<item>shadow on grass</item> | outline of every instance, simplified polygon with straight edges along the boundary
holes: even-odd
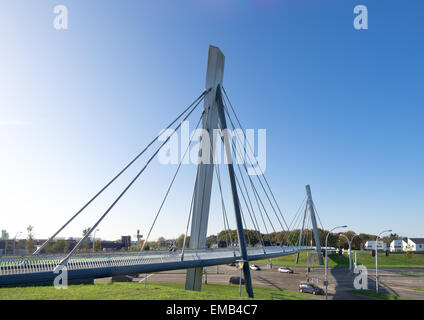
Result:
[[[349,256],[344,254],[342,255],[334,254],[330,254],[332,255],[328,255],[329,265],[331,265],[330,262],[331,260],[334,264],[334,267],[343,267],[348,268],[349,266]]]

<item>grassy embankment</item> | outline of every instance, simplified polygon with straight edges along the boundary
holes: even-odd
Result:
[[[376,293],[372,291],[364,290],[350,290],[352,291],[348,291],[353,294],[365,296],[375,298],[381,300],[411,300],[406,298],[398,296],[382,293]]]
[[[146,287],[144,283],[116,283],[95,282],[95,285],[71,285],[66,289],[59,290],[53,287],[48,286],[32,287],[10,288],[0,288],[0,300],[166,300],[170,299],[175,300],[230,300],[247,299],[245,288],[242,288],[242,298],[239,297],[239,287],[236,285],[228,285],[212,284],[202,285],[202,292],[197,292],[184,290],[184,283],[148,283]],[[301,294],[297,292],[273,290],[259,287],[254,288],[255,299],[260,300],[267,300],[271,299],[271,293],[275,293],[288,295],[284,298],[288,300],[305,299],[314,299],[311,295]]]
[[[385,254],[378,254],[378,261],[379,267],[424,267],[424,254],[413,254],[408,257],[404,254],[390,254],[389,256],[385,256]],[[340,256],[336,254],[333,254],[328,256],[328,263],[329,267],[349,267],[349,261],[348,254],[344,254]],[[367,251],[363,251],[357,254],[358,261],[358,265],[364,265],[368,268],[375,267],[375,257],[372,257],[371,252]],[[272,259],[272,263],[276,265],[295,266],[296,254]],[[306,266],[307,262],[306,252],[301,252],[298,266]],[[320,266],[317,262],[317,258],[315,257],[315,262],[314,266],[318,267]],[[269,263],[269,260],[261,260],[256,262]],[[310,254],[310,267],[312,264],[312,258]]]

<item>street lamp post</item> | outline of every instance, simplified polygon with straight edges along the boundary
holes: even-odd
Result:
[[[347,241],[349,246],[349,269],[352,273],[352,243],[354,238],[358,236],[359,235],[354,235],[349,241],[349,238],[344,234],[340,233],[339,235],[344,237]]]
[[[309,282],[309,253],[311,252],[307,252],[307,267],[306,271],[307,275],[307,282]]]
[[[359,237],[359,234],[355,234],[352,238],[351,240],[350,238],[350,246],[349,255],[350,261],[354,260],[352,258],[352,247],[353,239],[356,239],[354,238]],[[356,265],[356,250],[355,252],[355,267]],[[350,271],[352,271],[352,267],[350,267]],[[349,264],[352,265],[352,262]]]
[[[375,252],[376,270],[375,274],[376,278],[376,293],[378,293],[378,287],[379,289],[378,280],[378,240],[382,234],[388,232],[392,232],[391,228],[390,230],[385,230],[379,233],[376,239],[375,246]]]
[[[352,267],[351,252],[351,242],[347,236],[345,234],[341,233],[340,232],[339,236],[342,236],[347,240],[349,248],[349,269],[351,272]]]
[[[339,226],[332,229],[328,232],[326,237],[325,244],[325,286],[326,288],[325,293],[326,301],[328,298],[328,237],[331,232],[336,229],[341,228],[346,228],[347,226],[345,225],[343,226]]]
[[[352,250],[352,246],[353,240],[355,237],[359,237],[359,235],[354,235],[350,240],[349,259],[350,257],[350,269],[352,273],[352,253],[351,255]],[[356,264],[356,260],[355,258],[355,262]]]

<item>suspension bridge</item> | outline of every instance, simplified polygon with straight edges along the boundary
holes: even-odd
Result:
[[[174,130],[155,150],[154,146],[160,142],[161,133],[148,143],[146,147],[103,187],[30,256],[0,258],[0,287],[48,284],[53,284],[55,278],[62,272],[66,271],[69,282],[84,281],[113,276],[155,272],[182,269],[187,269],[186,282],[186,290],[201,290],[203,267],[239,262],[242,266],[248,297],[254,297],[248,261],[274,258],[289,255],[297,255],[297,260],[301,251],[316,250],[322,264],[322,257],[317,222],[317,213],[313,202],[310,186],[306,187],[306,196],[290,224],[287,223],[263,170],[255,159],[254,150],[246,138],[244,129],[223,85],[224,64],[225,58],[219,48],[210,45],[206,78],[206,89],[165,128]],[[209,135],[200,138],[199,157],[205,157],[205,150],[210,151],[206,153],[207,161],[199,161],[182,248],[173,252],[148,251],[144,249],[176,179],[188,150],[193,142],[193,134],[167,189],[140,251],[112,253],[83,253],[81,246],[139,178],[159,152],[170,140],[171,136],[181,128],[181,124],[194,114],[203,101],[203,107],[196,128],[202,127]],[[83,237],[69,253],[61,255],[51,255],[44,253],[46,246],[126,171],[147,152],[153,152],[142,168]],[[208,249],[206,243],[212,188],[215,175],[220,197],[218,201],[222,210],[223,223],[230,240],[230,246],[226,248]],[[222,183],[222,173],[215,159],[214,147],[216,143],[211,133],[218,129],[221,133],[228,129],[227,122],[235,134],[235,140],[225,135],[220,135],[219,139],[223,143],[231,197],[237,232],[237,239],[232,239],[227,208]],[[282,231],[284,235],[278,245],[267,245],[262,235]],[[250,228],[256,232],[260,241],[255,245],[249,240],[249,234],[244,232]],[[236,156],[247,158],[252,165],[249,169],[245,161],[238,163],[233,161]],[[256,174],[248,174],[252,167]]]

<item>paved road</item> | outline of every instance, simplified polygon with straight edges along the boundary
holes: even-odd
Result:
[[[380,291],[407,298],[424,300],[424,292],[413,290],[416,288],[424,288],[424,276],[403,276],[398,273],[424,273],[424,268],[384,268],[379,271],[380,287]],[[274,265],[272,269],[263,264],[259,264],[263,269],[259,271],[251,271],[253,284],[255,286],[260,286],[280,290],[298,291],[299,283],[306,280],[306,271],[305,267],[292,267],[294,274],[284,274],[278,272],[278,266]],[[352,294],[346,291],[354,290],[353,283],[355,275],[350,274],[347,268],[329,268],[329,299],[344,300],[358,300],[371,299],[366,297]],[[230,276],[239,276],[240,271],[235,267],[225,265],[218,267],[218,274],[216,267],[206,267],[208,283],[227,284]],[[150,276],[148,282],[184,282],[186,273],[184,269],[174,271],[162,272]],[[311,270],[310,275],[310,279],[314,278],[318,279],[318,285],[323,288],[324,272],[324,268],[320,267],[316,267]],[[371,290],[375,288],[375,270],[371,269],[368,272],[368,286]],[[140,281],[145,275],[140,275],[133,281]],[[318,296],[317,299],[324,299],[324,296]]]
[[[379,283],[383,289],[379,291],[407,298],[420,300],[424,300],[424,292],[417,291],[413,289],[420,288],[424,288],[424,276],[409,276],[401,275],[401,273],[418,273],[424,275],[424,268],[385,268],[379,271]],[[370,288],[375,288],[375,269],[373,270],[369,270],[369,278],[371,279],[373,287]]]
[[[292,269],[296,272],[293,274],[278,273],[278,267],[273,267],[273,269],[268,269],[265,267],[259,271],[251,271],[253,286],[260,286],[272,289],[283,290],[298,291],[299,283],[306,280],[305,275],[305,268],[297,267]],[[219,266],[218,273],[216,267],[207,267],[207,279],[208,283],[227,284],[230,276],[240,276],[240,270],[235,267],[225,266]],[[153,275],[148,278],[148,281],[153,282],[184,282],[186,273],[184,270],[177,270],[175,271],[162,272]],[[329,299],[341,299],[350,300],[367,299],[364,297],[356,296],[346,292],[339,292],[335,296],[331,291],[333,287],[329,286],[329,291],[330,289]],[[322,287],[322,267],[321,270],[315,270],[311,273],[311,277],[320,277],[319,285]],[[140,281],[145,275],[139,275],[139,278],[134,281]],[[318,299],[324,299],[324,296],[317,296]]]

